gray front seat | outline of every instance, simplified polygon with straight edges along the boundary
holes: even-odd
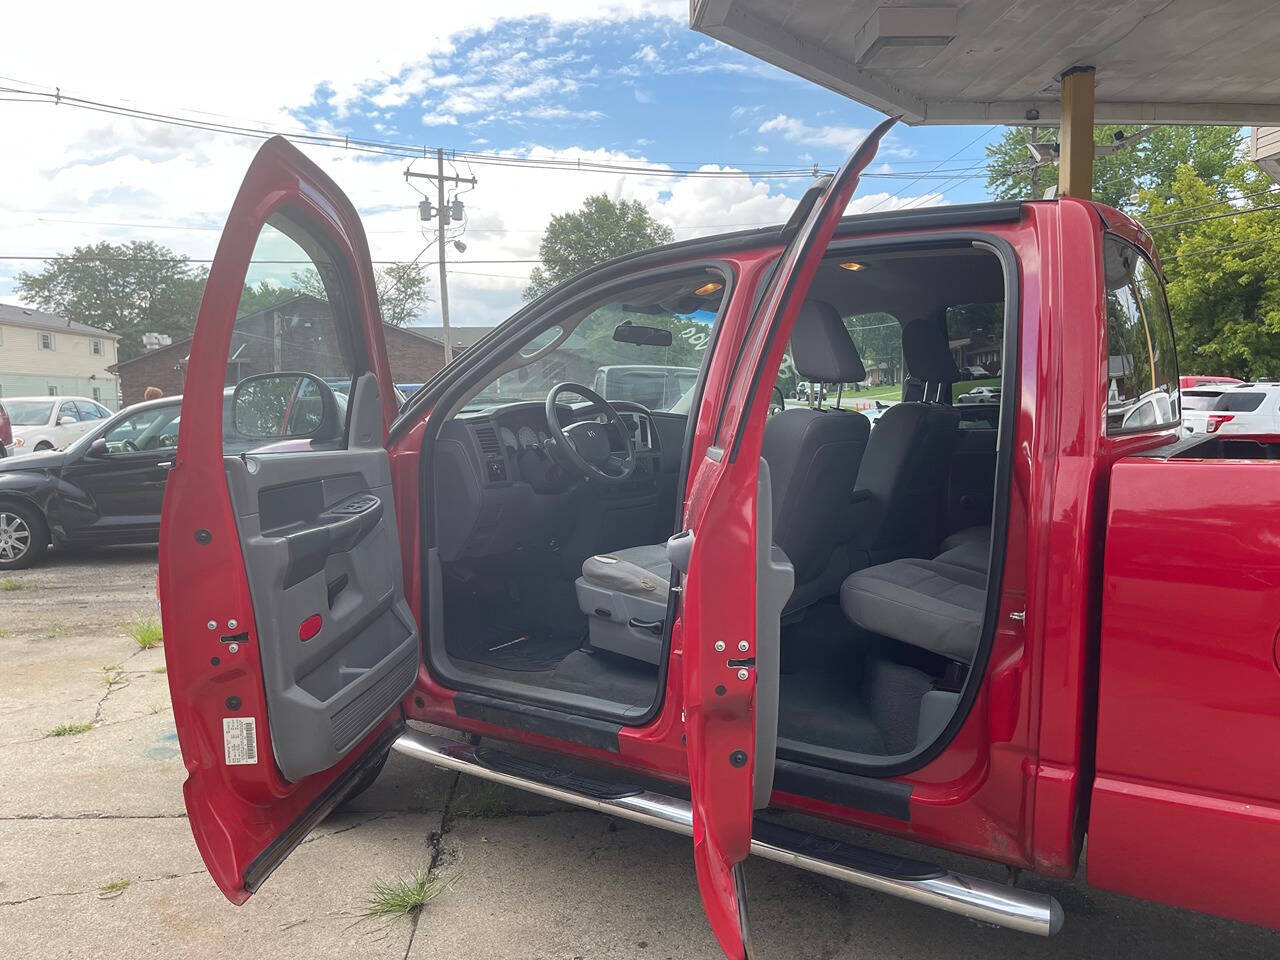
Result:
[[[589,557],[582,565],[582,576],[574,582],[579,606],[588,619],[589,640],[591,647],[654,664],[659,663],[670,585],[671,567],[664,544],[638,546]]]
[[[765,426],[762,453],[772,475],[774,540],[794,565],[795,585],[784,612],[799,610],[824,597],[834,595],[852,567],[846,545],[853,535],[852,491],[872,431],[868,419],[858,411],[793,408],[776,413]],[[839,313],[828,303],[810,300],[803,304],[791,338],[792,361],[799,377],[815,384],[844,384],[861,382],[867,375],[857,349]]]

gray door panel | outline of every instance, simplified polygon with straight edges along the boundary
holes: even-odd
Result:
[[[381,447],[359,449],[247,455],[224,459],[255,611],[271,738],[278,767],[291,782],[333,765],[392,709],[414,684],[420,658],[416,622],[405,599],[388,455]],[[303,640],[304,628],[319,616],[319,631]]]

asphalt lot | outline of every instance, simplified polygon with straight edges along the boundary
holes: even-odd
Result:
[[[51,557],[44,566],[0,581],[0,719],[0,933],[7,956],[23,958],[211,957],[288,958],[714,958],[719,955],[701,913],[687,840],[430,769],[394,754],[376,786],[313,833],[244,908],[228,905],[205,874],[185,820],[181,790],[184,775],[171,716],[162,649],[142,650],[123,632],[129,620],[154,613],[155,549],[140,548]],[[1156,957],[1273,958],[1280,954],[1280,935],[1092,891],[1079,883],[1030,883],[1057,894],[1068,914],[1064,932],[1049,942],[1003,932],[763,861],[748,867],[749,902],[759,958],[977,958]],[[455,882],[413,920],[374,922],[360,918],[371,887],[424,867]],[[94,724],[86,733],[51,738],[50,729],[73,722]]]

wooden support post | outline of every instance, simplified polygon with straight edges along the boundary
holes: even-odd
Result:
[[[1090,65],[1068,69],[1061,77],[1061,118],[1059,172],[1059,195],[1091,200],[1092,190],[1094,147],[1093,127],[1094,121],[1094,93],[1095,71]]]

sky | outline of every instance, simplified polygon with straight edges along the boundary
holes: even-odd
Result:
[[[0,54],[0,87],[54,92],[171,116],[283,132],[305,131],[507,156],[653,164],[676,170],[733,170],[752,175],[722,179],[516,168],[456,161],[448,170],[479,180],[462,198],[467,217],[450,232],[467,250],[448,249],[451,322],[457,325],[495,325],[517,309],[549,216],[574,209],[592,192],[641,202],[680,239],[784,221],[810,178],[763,178],[767,170],[835,168],[883,115],[689,30],[687,0],[535,0],[405,5],[367,0],[358,6],[310,3],[301,17],[289,5],[224,3],[186,22],[173,4],[80,4],[59,5],[56,17],[77,29],[55,29],[48,6],[25,4],[5,13],[7,42]],[[17,302],[15,275],[41,267],[40,258],[99,241],[154,240],[194,259],[211,258],[236,189],[261,140],[0,94],[0,302]],[[897,127],[864,177],[849,212],[985,200],[984,145],[999,137],[995,127]],[[405,181],[406,159],[303,144],[361,210],[374,260],[436,260],[434,233],[418,220],[419,181]],[[435,266],[430,267],[430,303],[420,323],[440,325]]]

